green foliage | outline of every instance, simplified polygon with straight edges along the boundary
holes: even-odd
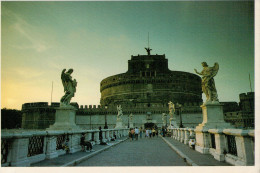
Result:
[[[8,129],[21,128],[22,118],[22,112],[19,110],[12,109],[8,109],[4,108],[5,109],[1,109],[1,129],[6,129],[6,128]]]

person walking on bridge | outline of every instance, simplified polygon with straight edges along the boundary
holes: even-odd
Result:
[[[140,140],[142,138],[143,130],[141,126],[140,129]]]
[[[139,130],[136,126],[135,131],[135,139],[138,140]]]
[[[135,140],[134,139],[135,131],[132,127],[130,131],[131,137],[131,141]]]

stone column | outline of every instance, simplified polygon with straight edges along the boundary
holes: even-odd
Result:
[[[14,134],[13,136],[13,140],[14,140],[11,145],[11,166],[18,167],[26,167],[30,166],[30,163],[27,157],[28,153],[29,137],[33,136],[29,133],[20,133],[18,134]]]
[[[184,137],[185,135],[184,140],[184,144],[187,144],[188,145],[190,137],[190,133],[186,127],[184,130]]]
[[[180,128],[181,137],[180,138],[180,142],[183,143],[184,143],[185,134],[184,133],[184,128]]]
[[[52,159],[58,157],[58,154],[56,148],[57,135],[61,134],[60,133],[56,131],[47,131],[47,135],[46,140],[47,140],[46,145],[47,145],[46,152],[46,159]]]
[[[103,142],[107,142],[106,135],[106,130],[104,129],[102,129],[102,138]],[[101,142],[102,142],[102,141],[101,140]]]
[[[95,144],[100,144],[99,135],[99,131],[97,130],[95,131],[94,132],[94,138]]]
[[[208,130],[204,129],[205,130],[199,130],[195,129],[196,137],[196,141],[195,150],[201,153],[205,154],[209,154],[210,144],[210,133],[209,135]]]
[[[73,131],[70,135],[70,153],[74,153],[81,150],[80,141],[81,135],[81,131]]]
[[[111,139],[113,138],[113,130],[110,130],[109,133],[110,140]]]
[[[234,135],[235,137],[237,150],[237,154],[238,160],[236,160],[235,165],[239,166],[254,165],[254,148],[252,148],[251,140],[249,135],[248,135],[250,131],[249,130],[235,129],[226,129],[222,131],[225,132],[223,133],[230,135]]]
[[[181,141],[181,131],[179,127],[177,130],[177,140],[180,141]]]
[[[178,132],[176,128],[172,129],[174,130],[174,134],[173,138],[176,140],[177,140]]]
[[[215,153],[213,153],[214,158],[219,161],[225,161],[225,157],[224,153],[225,149],[227,152],[227,148],[225,136],[222,129],[210,129],[209,132],[214,134],[215,136],[215,144],[216,146]]]
[[[107,129],[105,132],[105,139],[106,137],[107,141],[110,141],[111,139],[109,136],[109,131],[111,130]]]
[[[86,136],[85,134],[85,139],[89,141],[92,141],[92,131],[87,131]]]

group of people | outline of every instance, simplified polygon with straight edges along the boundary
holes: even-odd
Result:
[[[138,127],[134,128],[130,128],[129,135],[130,140],[132,141],[135,140],[133,139],[138,140],[139,135],[141,139],[143,135],[143,132],[145,137],[149,137],[150,138],[155,136],[155,134],[158,138],[158,130],[154,128],[150,129],[152,128],[143,129],[141,126],[140,129]]]

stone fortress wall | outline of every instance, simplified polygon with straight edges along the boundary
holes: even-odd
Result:
[[[117,112],[116,106],[107,107],[99,105],[79,105],[75,102],[71,104],[78,108],[76,115],[76,124],[86,129],[95,129],[101,126],[103,127],[105,123],[105,119],[107,120],[108,128],[114,128],[115,124],[116,124]],[[55,122],[55,108],[59,107],[59,103],[52,103],[48,106],[48,102],[36,102],[34,103],[27,103],[23,104],[22,109],[23,114],[22,123],[22,128],[27,129],[44,129],[48,127]],[[147,112],[150,112],[152,121],[159,127],[163,127],[162,114],[164,113],[168,114],[168,105],[151,104],[150,108],[138,107],[133,108],[130,104],[128,107],[123,107],[123,114],[122,118],[125,125],[128,126],[128,118],[131,113],[133,114],[133,121],[134,125],[139,127],[143,126],[146,121],[147,117]],[[183,108],[182,115],[182,120],[184,125],[191,127],[195,127],[202,120],[201,109],[198,104],[186,103]],[[169,126],[169,114],[167,119],[167,123]],[[177,122],[179,122],[179,117],[177,117]],[[192,121],[189,119],[193,116]]]
[[[103,127],[107,119],[108,128],[114,128],[116,124],[117,112],[116,107],[107,107],[99,105],[79,105],[75,102],[71,104],[78,108],[76,115],[76,124],[86,129],[96,129],[100,126]],[[48,102],[37,102],[35,103],[27,103],[23,104],[22,109],[23,114],[22,123],[22,128],[27,129],[44,129],[48,127],[55,122],[55,108],[59,107],[59,103],[53,103],[48,106]],[[133,122],[134,126],[143,127],[144,124],[147,118],[147,112],[150,112],[152,121],[154,123],[159,127],[163,127],[162,114],[164,113],[169,114],[168,106],[169,105],[160,106],[157,104],[152,104],[148,111],[141,107],[133,108],[131,106],[123,108],[123,114],[122,119],[125,126],[128,126],[128,118],[131,113],[133,114]],[[244,127],[250,127],[254,118],[254,114],[246,114],[245,111],[240,110],[237,102],[220,102],[224,104],[224,114],[226,122],[230,122],[239,128]],[[185,103],[182,110],[182,120],[185,127],[194,127],[202,122],[202,115],[200,105],[189,103]],[[179,123],[179,115],[176,115],[177,123]],[[169,125],[169,115],[167,117],[167,125]]]
[[[176,71],[172,71],[168,69],[168,61],[165,57],[165,55],[140,55],[136,56],[131,56],[131,60],[128,61],[128,72],[119,74],[108,77],[102,80],[100,84],[101,99],[100,101],[101,105],[114,105],[114,106],[119,104],[124,105],[133,104],[138,107],[144,107],[153,103],[156,104],[167,104],[170,100],[176,103],[184,104],[185,103],[199,104],[202,103],[201,78],[194,74],[186,72]]]
[[[239,97],[240,101],[238,107],[237,105],[237,109],[229,110],[224,111],[224,116],[226,121],[231,123],[237,128],[254,128],[255,124],[255,113],[254,96],[254,92],[249,92],[247,93],[243,93],[239,94]]]

